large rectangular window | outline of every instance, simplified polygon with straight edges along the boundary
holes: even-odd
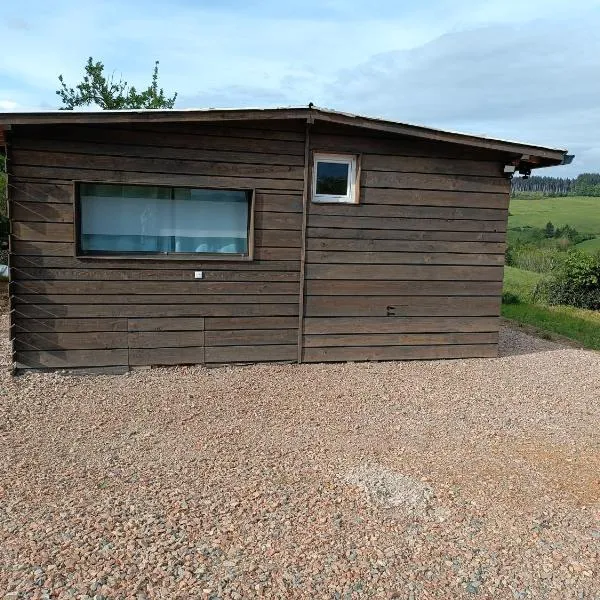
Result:
[[[107,254],[185,254],[250,256],[250,231],[252,192],[248,190],[207,189],[154,186],[87,183],[80,183],[78,187],[78,251],[82,254],[98,255]]]

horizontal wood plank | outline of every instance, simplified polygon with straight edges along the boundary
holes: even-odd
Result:
[[[16,240],[51,242],[68,242],[72,244],[74,240],[74,228],[72,223],[50,222],[26,222],[12,221],[12,234]],[[73,251],[71,246],[71,252]]]
[[[122,144],[157,147],[163,145],[173,148],[177,148],[219,151],[231,151],[249,153],[286,154],[292,154],[302,157],[304,153],[304,142],[300,140],[291,140],[269,139],[261,137],[249,137],[238,135],[205,135],[198,129],[194,128],[187,131],[182,128],[178,131],[169,133],[156,127],[151,130],[136,126],[118,127],[107,125],[103,127],[87,127],[79,125],[69,126],[53,127],[53,132],[46,128],[29,128],[29,137],[36,138],[57,137],[61,140],[68,140],[86,142],[93,146],[97,143],[106,143],[114,146]]]
[[[364,317],[405,316],[498,316],[500,312],[500,296],[464,297],[404,296],[388,296],[345,297],[327,296],[313,296],[307,297],[305,305],[305,316],[310,317],[347,317],[351,316]]]
[[[186,175],[219,176],[242,178],[255,178],[266,177],[270,179],[297,180],[301,181],[303,177],[303,166],[294,166],[271,164],[254,164],[206,161],[181,159],[117,156],[97,154],[102,149],[97,147],[97,153],[83,155],[74,153],[25,150],[13,150],[11,170],[17,174],[24,165],[52,169],[56,172],[63,169],[75,169],[104,171],[107,178],[113,177],[122,172],[153,173],[162,173]]]
[[[393,252],[432,253],[453,253],[494,254],[505,253],[505,244],[497,242],[457,242],[439,240],[433,241],[411,240],[413,241],[397,240],[345,239],[336,239],[313,237],[309,237],[306,248],[310,251],[314,250],[323,251],[365,252]]]
[[[230,346],[263,345],[292,344],[297,343],[298,329],[250,329],[224,330],[210,331],[206,333],[205,344],[207,347]]]
[[[503,209],[435,206],[412,206],[385,204],[381,205],[365,204],[352,205],[336,204],[318,204],[312,203],[310,207],[310,216],[323,215],[340,216],[361,218],[366,217],[391,217],[409,219],[439,219],[478,220],[503,221],[507,216],[507,211]]]
[[[255,316],[253,317],[237,317],[223,318],[213,317],[205,319],[205,327],[207,331],[212,330],[234,330],[257,329],[293,329],[297,330],[298,326],[298,317],[261,317]]]
[[[466,281],[503,281],[503,268],[499,266],[459,266],[455,265],[449,266],[427,265],[365,265],[359,264],[345,265],[309,264],[306,268],[306,279],[381,280],[393,280]]]
[[[497,332],[500,326],[499,317],[477,317],[435,316],[421,317],[417,316],[409,317],[386,317],[320,317],[304,318],[304,331],[306,335],[319,334],[384,334],[466,332]]]
[[[191,268],[181,269],[111,269],[93,268],[87,269],[77,268],[67,269],[63,268],[39,267],[25,267],[13,266],[13,280],[17,281],[40,280],[56,280],[101,281],[114,283],[121,282],[122,286],[130,282],[140,281],[169,283],[174,282],[197,282],[194,276],[194,272]],[[299,273],[292,271],[203,271],[203,284],[218,282],[299,282]],[[27,258],[19,257],[18,264],[27,264]]]
[[[13,309],[16,318],[39,318],[43,319],[64,318],[87,318],[126,317],[130,318],[139,317],[183,317],[187,316],[202,317],[257,317],[298,316],[298,304],[201,304],[68,304],[57,304],[31,303],[29,304],[14,304]]]
[[[472,281],[468,280],[442,281],[410,280],[406,281],[346,280],[331,280],[317,279],[306,281],[306,292],[308,296],[314,295],[333,296],[367,296],[406,295],[410,296],[419,295],[448,296],[489,296],[502,293],[502,281]]]
[[[368,347],[391,346],[417,346],[463,344],[495,344],[498,340],[498,333],[488,332],[490,333],[412,333],[402,334],[398,333],[390,334],[369,333],[365,334],[341,334],[319,335],[304,335],[304,348],[345,347]]]
[[[205,323],[204,318],[186,317],[178,317],[162,318],[131,318],[126,320],[126,325],[129,332],[173,332],[196,331],[203,331]]]
[[[70,333],[54,332],[30,332],[26,333],[17,331],[14,341],[15,351],[59,350],[69,350],[127,348],[127,332],[74,332]]]
[[[155,365],[160,366],[165,365],[204,364],[204,346],[199,347],[159,348],[130,348],[128,358],[130,366],[150,366]]]
[[[124,272],[129,271],[139,272],[154,269],[193,275],[194,270],[203,270],[205,279],[220,280],[248,280],[243,272],[268,272],[275,271],[293,273],[297,276],[299,269],[299,261],[269,261],[265,260],[243,261],[231,261],[223,260],[213,261],[166,259],[154,257],[119,258],[79,257],[60,253],[69,251],[69,244],[54,243],[32,242],[21,242],[17,240],[13,242],[15,254],[11,255],[11,266],[19,268],[61,268],[95,270],[105,271],[109,269],[116,269]],[[267,281],[270,276],[264,275]]]
[[[506,220],[487,220],[483,221],[463,219],[427,219],[364,217],[319,215],[310,213],[308,219],[308,227],[372,229],[397,229],[426,231],[430,230],[439,231],[459,231],[490,232],[504,232],[506,228]]]
[[[18,138],[12,146],[19,151],[64,152],[83,155],[98,154],[110,156],[133,157],[144,159],[181,159],[197,161],[208,161],[226,163],[253,163],[259,165],[280,165],[303,166],[303,158],[300,154],[286,153],[281,152],[276,154],[254,152],[249,149],[245,151],[206,149],[160,145],[139,145],[133,135],[129,143],[90,142],[67,139],[62,140],[42,138]],[[177,143],[177,138],[171,141],[166,138],[167,143]]]
[[[14,325],[14,331],[18,334],[21,332],[57,332],[61,333],[76,332],[127,332],[127,318],[91,318],[73,319],[51,318],[47,319],[39,318],[16,318]]]
[[[316,152],[323,151],[342,153],[350,153],[366,155],[371,154],[425,157],[432,158],[469,159],[491,162],[500,162],[506,159],[506,154],[495,151],[477,148],[473,148],[456,144],[381,134],[377,135],[372,132],[366,132],[361,135],[355,130],[341,126],[326,126],[318,123],[311,132],[310,140],[311,150]]]
[[[423,346],[383,346],[361,347],[331,348],[305,348],[303,359],[306,362],[345,362],[411,360],[423,360],[496,357],[498,353],[498,348],[496,344],[475,344],[471,345]]]
[[[13,202],[11,206],[11,217],[14,221],[54,223],[73,223],[73,203],[67,203],[26,202]]]
[[[363,170],[370,171],[410,172],[415,173],[455,175],[469,175],[495,177],[503,177],[503,166],[501,162],[463,159],[449,159],[430,157],[419,157],[396,155],[368,154],[362,155],[361,166]]]
[[[194,187],[252,188],[265,190],[276,189],[295,191],[302,191],[302,180],[294,179],[280,179],[257,176],[257,177],[216,176],[197,174],[184,174],[165,171],[160,172],[128,171],[118,171],[71,167],[58,167],[15,165],[11,169],[11,173],[15,176],[54,182],[89,181],[103,181],[109,183],[115,183],[147,185],[160,185]]]
[[[20,351],[15,354],[15,361],[17,368],[68,368],[114,366],[128,366],[128,349],[124,349],[96,350],[60,350],[38,351]]]
[[[163,294],[31,294],[21,293],[15,296],[13,305],[30,304],[65,305],[106,303],[104,304],[194,304],[198,305],[215,303],[235,305],[252,304],[297,304],[297,294],[279,295],[262,294],[258,295],[241,294],[237,295],[221,295],[181,294],[173,295],[166,289]]]
[[[510,197],[508,191],[503,193],[487,193],[444,190],[414,190],[364,187],[360,188],[360,200],[361,204],[416,206],[480,208],[499,209],[508,210]]]
[[[375,250],[373,251],[306,251],[306,262],[312,264],[392,264],[396,265],[413,264],[438,265],[504,265],[504,254],[447,253],[443,252],[426,253],[412,252],[390,252]]]
[[[290,345],[254,345],[206,347],[205,350],[206,363],[242,363],[265,362],[297,361],[297,344]]]
[[[427,241],[472,241],[505,243],[505,233],[501,232],[457,231],[437,231],[409,230],[378,228],[362,228],[359,222],[355,228],[350,222],[346,228],[328,227],[308,227],[308,240],[327,239],[384,240]]]
[[[298,294],[298,286],[297,282],[216,282],[202,279],[186,281],[170,281],[166,287],[163,281],[120,281],[46,280],[16,281],[14,285],[14,293],[19,294],[109,294],[127,295],[140,294],[180,294],[219,295],[280,294]],[[235,301],[244,301],[239,298]]]
[[[130,331],[127,337],[127,341],[129,349],[152,348],[175,348],[200,347],[204,345],[204,331],[162,331]]]

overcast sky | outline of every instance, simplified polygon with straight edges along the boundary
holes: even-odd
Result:
[[[423,0],[419,2],[346,0],[168,0],[101,0],[1,0],[0,33],[4,49],[0,57],[0,111],[58,108],[57,77],[61,72],[71,86],[80,81],[84,63],[90,55],[141,88],[148,85],[154,60],[160,59],[160,80],[166,92],[179,91],[176,108],[304,105],[309,102],[339,110],[568,149],[577,155],[572,166],[538,172],[566,176],[600,168],[600,0]]]

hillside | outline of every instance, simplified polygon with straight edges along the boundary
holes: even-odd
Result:
[[[582,233],[589,233],[600,237],[600,197],[593,197],[574,196],[570,197],[563,197],[526,199],[512,198],[510,206],[509,228],[528,226],[542,228],[550,221],[556,226],[569,225]]]

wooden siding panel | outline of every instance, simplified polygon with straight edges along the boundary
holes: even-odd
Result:
[[[363,136],[348,127],[315,124],[311,148],[363,154],[359,206],[308,204],[306,249],[302,248],[302,193],[304,169],[304,124],[291,121],[237,124],[156,124],[96,126],[19,126],[11,159],[12,266],[17,360],[22,367],[45,368],[278,361],[297,360],[300,258],[306,250],[305,360],[385,360],[495,355],[496,350],[509,184],[501,172],[507,156],[450,145],[374,134]],[[74,257],[72,180],[210,187],[254,188],[255,260],[246,262],[163,259],[151,256],[127,259]],[[194,270],[204,270],[203,280],[194,279]]]
[[[370,205],[425,206],[480,208],[499,209],[508,210],[509,200],[509,193],[487,193],[444,190],[420,190],[378,188],[366,187],[362,186],[360,190],[360,200],[363,205]]]
[[[314,240],[325,239],[381,240],[428,241],[465,241],[492,242],[505,243],[505,233],[501,232],[457,231],[439,231],[409,230],[378,228],[353,228],[349,226],[343,227],[314,227],[309,227],[309,244]]]
[[[298,166],[251,164],[159,158],[146,158],[141,161],[139,157],[109,156],[96,154],[85,154],[85,170],[104,172],[104,177],[109,178],[123,172],[152,173],[163,173],[171,176],[175,174],[211,176],[217,177],[254,178],[266,177],[272,179],[291,181],[302,179],[303,167]],[[81,155],[57,152],[40,152],[29,150],[14,150],[12,158],[12,169],[18,177],[22,168],[41,165],[41,173],[45,173],[48,168],[54,171],[53,177],[64,170],[71,172],[74,164],[81,160]]]
[[[15,353],[15,361],[17,368],[41,369],[45,368],[62,369],[88,367],[100,367],[121,366],[126,367],[128,364],[128,349],[112,349],[110,350],[64,350],[42,351],[20,351]]]
[[[129,348],[128,359],[130,366],[170,365],[187,364],[204,364],[204,346],[197,347],[154,348]]]
[[[314,214],[310,213],[308,223],[309,227],[373,229],[396,229],[426,231],[485,232],[506,232],[506,221],[500,220],[441,219],[421,219],[388,217],[387,218],[360,216],[337,216]]]
[[[479,317],[433,316],[421,317],[415,316],[409,317],[386,316],[382,317],[314,317],[305,319],[305,335],[328,334],[394,334],[417,333],[440,333],[497,332],[499,327],[499,317]]]
[[[500,308],[500,296],[467,297],[425,296],[376,296],[354,297],[320,296],[309,296],[306,301],[306,317],[344,317],[423,316],[498,316]]]
[[[54,304],[31,303],[29,304],[15,304],[13,308],[16,318],[46,319],[63,318],[97,318],[120,317],[126,316],[130,318],[139,317],[180,317],[184,316],[203,317],[265,317],[298,316],[298,304],[251,304],[161,304]]]
[[[352,264],[348,265],[328,264],[309,264],[307,268],[307,279],[356,280],[388,280],[392,281],[401,280],[446,281],[494,281],[501,282],[503,278],[503,266],[466,266],[410,265],[372,265]]]
[[[297,304],[297,294],[285,295],[220,295],[180,294],[174,295],[166,291],[162,294],[43,294],[27,294],[21,293],[15,297],[14,306],[33,304],[47,305],[51,306],[58,305],[94,304],[98,303],[109,304],[164,304],[169,303],[174,305],[185,304],[197,305],[201,311],[203,304],[218,303],[224,305],[235,305],[240,306],[244,304],[258,305],[263,304]]]
[[[202,347],[204,344],[205,337],[204,331],[167,331],[163,329],[155,331],[130,331],[127,337],[127,341],[129,349],[156,348],[175,348]]]
[[[46,319],[40,318],[18,318],[15,322],[15,330],[18,332],[52,332],[62,333],[77,332],[101,332],[103,333],[121,331],[126,332],[128,328],[127,318],[91,318],[73,319],[51,318]]]
[[[369,347],[390,346],[416,346],[462,344],[494,344],[498,342],[498,332],[482,333],[429,333],[411,333],[405,334],[401,333],[387,334],[374,333],[360,334],[344,334],[306,335],[304,339],[305,348],[320,347],[358,347],[365,346]]]
[[[298,317],[237,317],[225,318],[213,317],[205,319],[205,326],[207,331],[214,330],[234,330],[257,329],[271,330],[274,329],[297,329],[298,325]]]
[[[336,264],[385,264],[402,265],[406,264],[429,265],[504,265],[504,254],[476,254],[446,253],[442,252],[430,253],[406,252],[391,252],[378,250],[376,251],[307,251],[307,260],[313,264],[325,264],[329,265]]]
[[[464,175],[498,177],[503,177],[502,162],[494,161],[455,159],[444,159],[440,158],[374,154],[365,154],[362,160],[362,168],[367,171],[386,171],[400,173],[419,173],[453,175]]]
[[[298,332],[296,323],[296,328],[290,329],[271,329],[223,330],[210,331],[206,333],[205,343],[207,347],[234,346],[296,344]]]
[[[206,363],[237,363],[270,362],[283,362],[296,361],[297,357],[297,346],[295,343],[288,345],[257,345],[225,346],[213,347],[207,346],[205,350]]]
[[[19,331],[15,341],[15,351],[33,351],[62,350],[66,348],[70,350],[99,349],[122,349],[128,347],[126,332],[70,332],[66,333],[58,332],[31,332],[25,333]]]
[[[373,132],[363,136],[355,130],[341,126],[328,126],[317,123],[311,132],[311,149],[316,152],[320,151],[361,154],[365,156],[370,154],[417,157],[459,159],[468,159],[489,162],[497,162],[503,164],[506,160],[506,154],[463,146],[456,144],[420,140],[408,137],[401,138],[388,135],[377,135]]]
[[[120,269],[116,268],[106,269],[100,267],[87,269],[83,268],[24,267],[13,265],[13,277],[14,281],[43,280],[52,280],[70,281],[75,280],[88,282],[97,281],[112,282],[159,281],[169,285],[173,282],[198,282],[194,276],[194,272],[191,268],[179,269]],[[296,282],[296,289],[299,276],[297,272],[289,271],[204,271],[203,283],[226,282]],[[19,257],[18,265],[29,265],[29,257]],[[41,257],[34,257],[35,260]]]
[[[411,206],[387,204],[379,205],[360,204],[356,205],[332,204],[314,204],[311,208],[311,216],[324,215],[354,217],[378,217],[410,219],[479,220],[501,221],[504,217],[504,209],[434,206]]]
[[[507,190],[509,186],[507,179],[498,177],[482,177],[462,175],[441,175],[422,173],[405,173],[378,171],[363,171],[361,182],[365,187],[408,189],[421,189],[501,193]]]
[[[344,347],[305,348],[304,353],[304,361],[309,362],[340,362],[351,361],[355,362],[368,361],[425,360],[469,358],[489,358],[498,356],[498,345],[494,344],[453,345],[403,346],[374,346]]]
[[[176,317],[172,318],[132,318],[125,321],[129,332],[162,332],[166,331],[173,332],[196,331],[204,331],[205,322],[203,318],[197,318]]]
[[[469,253],[478,254],[503,254],[505,250],[505,244],[497,242],[456,242],[440,240],[431,241],[413,240],[415,241],[393,240],[351,239],[310,238],[307,245],[307,250],[357,252],[394,252],[417,253],[444,253],[449,254],[460,253],[465,254]]]
[[[412,280],[407,281],[345,280],[317,280],[307,280],[306,285],[307,295],[336,296],[384,296],[388,295],[395,296],[405,295],[409,296],[420,295],[445,296],[489,296],[500,294],[502,289],[502,281],[472,281],[466,280],[446,281]]]

